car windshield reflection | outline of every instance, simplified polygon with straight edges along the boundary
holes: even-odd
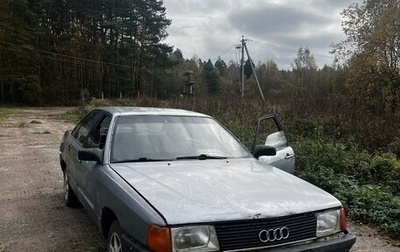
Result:
[[[246,148],[240,143],[223,127],[213,119],[206,117],[157,116],[152,114],[151,116],[125,116],[117,118],[113,136],[111,154],[111,162],[138,162],[179,160],[196,159],[200,160],[211,159],[240,158],[251,156]]]

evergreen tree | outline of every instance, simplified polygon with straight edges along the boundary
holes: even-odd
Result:
[[[38,86],[38,91],[43,92],[42,96],[48,102],[58,102],[65,103],[71,100],[78,100],[82,92],[99,97],[103,94],[107,97],[119,97],[121,92],[131,96],[135,93],[146,93],[150,95],[157,92],[161,74],[170,66],[169,56],[173,48],[161,42],[168,35],[166,30],[171,21],[166,18],[166,11],[161,0],[67,0],[5,0],[0,2],[0,37],[1,45],[0,80],[2,101],[6,102],[7,97],[16,98],[15,102],[25,102],[27,97],[16,92],[30,92],[25,84],[24,79],[31,84],[34,79],[36,84],[29,87]]]
[[[30,81],[31,77],[36,80],[40,70],[38,67],[39,55],[34,49],[38,41],[39,34],[41,34],[41,27],[36,26],[37,15],[32,11],[31,7],[27,1],[21,0],[7,1],[0,2],[0,15],[1,19],[0,26],[0,83],[1,101],[6,102],[22,102],[24,97],[29,97],[28,90],[23,89]],[[41,88],[41,82],[37,80],[35,86],[40,95]],[[29,101],[37,101],[40,97],[32,94],[33,98]]]
[[[204,83],[207,85],[209,94],[216,94],[220,91],[220,87],[219,76],[217,71],[214,67],[210,59],[204,65],[202,73]]]
[[[225,62],[219,57],[218,58],[215,63],[214,65],[217,70],[218,68],[218,70],[220,74],[220,75],[224,75],[226,70],[227,70],[227,66]]]

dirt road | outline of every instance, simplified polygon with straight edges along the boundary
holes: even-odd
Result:
[[[59,120],[59,114],[66,110],[60,109],[49,109],[23,109],[22,113],[11,116],[2,123],[0,130],[0,252],[11,251],[95,251],[105,243],[100,232],[89,218],[83,209],[71,209],[64,206],[62,191],[62,175],[58,160],[60,140],[65,130],[73,126]]]
[[[9,116],[2,124],[0,128],[0,252],[17,251],[81,251],[88,252],[101,251],[106,246],[99,230],[88,217],[84,209],[70,209],[63,204],[62,185],[62,175],[59,164],[58,151],[60,140],[65,130],[72,128],[71,124],[66,123],[59,119],[59,115],[67,110],[63,108],[31,108],[27,109],[21,109],[21,113]],[[393,246],[380,236],[378,231],[361,225],[352,224],[350,230],[358,235],[357,242],[352,251],[400,252],[400,247]]]

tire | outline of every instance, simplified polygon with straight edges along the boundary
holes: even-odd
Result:
[[[107,242],[107,251],[110,252],[123,252],[122,243],[122,239],[123,231],[118,221],[116,219],[111,225],[109,230]]]
[[[78,199],[70,186],[69,182],[69,178],[67,174],[67,171],[64,171],[63,174],[63,183],[64,201],[66,205],[67,206],[73,208],[81,207],[81,205]]]

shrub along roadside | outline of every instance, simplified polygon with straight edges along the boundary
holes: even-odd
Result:
[[[400,194],[399,187],[400,175],[399,162],[393,154],[388,153],[380,154],[370,154],[365,151],[361,150],[354,145],[348,146],[341,143],[334,143],[326,141],[307,139],[297,139],[292,145],[296,151],[297,175],[302,178],[333,194],[344,204],[351,219],[376,225],[383,230],[390,236],[396,239],[400,239]]]
[[[88,113],[92,107],[86,106],[88,107],[78,107],[70,110],[61,115],[61,119],[71,122],[76,123]]]

